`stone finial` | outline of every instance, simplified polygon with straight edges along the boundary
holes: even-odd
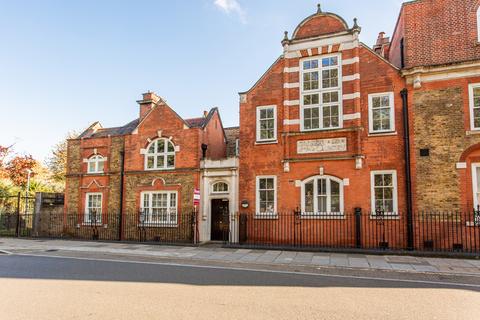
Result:
[[[354,21],[353,29],[358,29],[359,27],[358,23],[358,19],[356,18],[353,19]]]
[[[285,43],[286,45],[289,41],[288,35],[288,31],[284,31],[284,38],[283,38],[281,43],[285,46]]]
[[[321,5],[319,2],[317,5],[317,14],[318,14],[322,13],[321,6]]]

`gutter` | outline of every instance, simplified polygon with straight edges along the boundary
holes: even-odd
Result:
[[[406,190],[407,202],[407,250],[413,250],[414,246],[413,225],[413,202],[412,195],[411,172],[411,164],[410,157],[411,153],[410,146],[409,114],[408,111],[408,91],[405,87],[400,93],[402,98],[403,119],[404,139],[404,150]]]

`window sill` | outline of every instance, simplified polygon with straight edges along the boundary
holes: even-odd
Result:
[[[471,129],[473,130],[466,131],[466,135],[468,136],[475,135],[480,135],[480,129]]]
[[[340,130],[345,128],[341,127],[335,127],[333,128],[325,128],[311,129],[307,129],[301,128],[300,132],[303,133],[307,133],[324,132],[335,131]]]
[[[473,221],[467,221],[466,223],[466,227],[480,227],[480,221],[477,222]]]
[[[396,131],[390,131],[388,132],[369,132],[368,137],[378,137],[389,136],[393,136],[398,135],[398,132]]]
[[[101,172],[88,172],[85,174],[90,175],[102,175],[106,173],[103,171]]]
[[[142,228],[177,228],[179,224],[175,223],[176,224],[168,223],[143,223],[139,224],[138,223],[137,227]]]
[[[255,214],[254,219],[257,220],[278,220],[279,218],[280,217],[276,214]]]
[[[400,220],[400,216],[398,214],[392,213],[390,214],[386,214],[383,216],[378,216],[374,214],[371,214],[370,216],[370,220]]]
[[[107,224],[99,223],[101,222],[97,223],[84,222],[81,224],[77,224],[76,228],[85,227],[99,227],[108,228],[108,226]]]
[[[155,168],[150,169],[148,168],[143,169],[146,171],[172,171],[176,169],[174,168],[157,168],[159,169]]]
[[[264,141],[257,141],[256,140],[255,145],[263,145],[278,144],[278,140],[266,140]]]
[[[343,220],[345,219],[345,215],[343,214],[339,214],[333,213],[331,214],[301,214],[300,217],[303,220]]]

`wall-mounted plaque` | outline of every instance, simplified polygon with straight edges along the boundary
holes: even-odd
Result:
[[[347,143],[346,138],[335,138],[331,139],[323,139],[309,140],[297,141],[297,153],[300,154],[318,153],[333,152],[341,152],[347,150]]]

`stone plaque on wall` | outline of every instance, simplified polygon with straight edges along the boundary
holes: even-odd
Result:
[[[300,154],[318,153],[331,152],[341,152],[347,150],[347,145],[346,138],[335,138],[331,139],[323,139],[309,140],[297,141],[297,153]]]

